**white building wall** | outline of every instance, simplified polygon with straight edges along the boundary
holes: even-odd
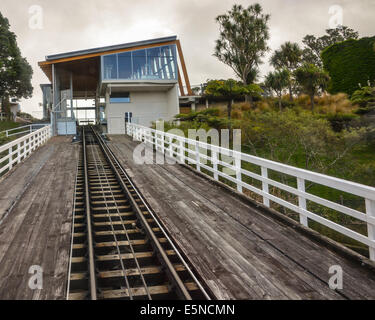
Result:
[[[105,112],[107,120],[107,130],[109,134],[125,134],[125,112],[133,112],[133,122],[145,126],[151,126],[151,123],[160,119],[167,121],[169,121],[173,119],[175,115],[179,113],[178,98],[178,90],[176,85],[173,88],[167,91],[140,91],[130,92],[130,103],[109,103],[109,93],[106,94],[106,105]]]

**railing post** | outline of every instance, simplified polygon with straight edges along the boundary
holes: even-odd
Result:
[[[184,152],[185,154],[184,147],[184,138],[180,137],[179,138],[180,154],[180,160],[182,164],[185,163],[185,156]]]
[[[152,148],[153,150],[152,135],[152,131],[150,130],[149,129],[147,134],[148,136],[148,142]]]
[[[298,202],[300,210],[299,215],[300,219],[300,223],[305,226],[308,227],[308,221],[307,217],[304,212],[301,211],[303,210],[307,210],[306,198],[302,196],[299,195],[298,198]],[[304,193],[305,191],[305,180],[301,178],[297,178],[297,187],[299,191]]]
[[[12,150],[13,148],[12,146],[8,149],[9,151],[9,156],[8,160],[9,166],[9,171],[12,169],[13,165],[12,161],[13,162]]]
[[[173,137],[171,136],[169,136],[169,152],[170,156],[173,160],[174,157],[173,150],[173,142],[172,144],[173,140]]]
[[[162,147],[162,151],[161,149],[163,156],[165,153],[165,137],[164,132],[162,132],[161,137]]]
[[[18,143],[17,146],[17,164],[20,163],[21,159],[20,153],[21,147],[20,143]]]
[[[262,182],[262,189],[264,193],[269,194],[269,186],[267,182],[263,181]],[[268,168],[264,167],[261,167],[261,173],[263,178],[268,179]],[[263,204],[268,207],[270,207],[270,200],[264,196],[263,197]]]
[[[237,186],[237,190],[242,193],[243,190],[241,182],[242,182],[242,175],[241,171],[242,165],[241,155],[238,155],[237,152],[234,156],[235,162],[236,174]]]
[[[219,180],[218,167],[218,154],[215,148],[216,147],[211,147],[211,153],[213,166],[214,174],[214,178],[215,180]]]
[[[195,148],[196,164],[196,169],[199,171],[201,171],[200,160],[200,154],[199,143],[197,140],[195,144]]]
[[[371,247],[369,247],[369,254],[370,260],[375,261],[375,225],[371,223],[367,222],[368,232],[368,238],[374,242],[373,246]],[[365,200],[366,204],[366,215],[369,217],[375,218],[375,201],[373,200],[367,199]]]

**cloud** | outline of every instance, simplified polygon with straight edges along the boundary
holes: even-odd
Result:
[[[83,1],[69,0],[62,1],[48,0],[1,0],[0,12],[9,19],[12,31],[16,33],[22,54],[26,56],[34,71],[33,81],[34,91],[33,98],[23,101],[23,110],[40,117],[42,113],[39,103],[43,100],[39,84],[49,82],[36,63],[43,60],[46,55],[101,46],[123,43],[176,34],[181,41],[190,78],[192,84],[199,84],[210,78],[234,77],[232,70],[212,56],[218,33],[218,27],[215,21],[216,16],[229,10],[234,3],[249,5],[254,1],[204,0],[166,0],[162,1],[146,0],[133,1],[127,0],[87,0]],[[373,12],[375,12],[375,0],[338,0],[334,1],[318,0],[259,0],[265,12],[271,14],[270,27],[271,38],[269,44],[273,51],[286,41],[300,42],[306,34],[322,35],[327,27],[330,17],[328,11],[331,5],[340,5],[343,9],[344,24],[360,32],[361,37],[373,35]],[[30,14],[29,7],[37,5],[43,9],[43,30],[34,30],[29,27]],[[261,67],[262,75],[271,69],[268,62],[270,52]]]

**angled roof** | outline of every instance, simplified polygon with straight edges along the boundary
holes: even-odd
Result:
[[[99,76],[100,62],[99,58],[103,55],[123,52],[155,47],[162,45],[176,45],[181,63],[186,84],[189,93],[191,93],[190,83],[188,77],[180,43],[176,36],[168,36],[170,37],[165,37],[140,41],[115,45],[88,49],[63,53],[46,56],[44,61],[37,63],[52,83],[52,65],[57,64],[72,73],[73,73],[74,82],[74,87],[84,86],[95,91]],[[179,84],[182,95],[184,95],[182,81],[179,72]]]
[[[159,38],[140,41],[128,43],[109,46],[95,48],[76,51],[58,54],[46,56],[46,61],[56,60],[70,58],[80,56],[84,56],[94,54],[102,54],[107,52],[118,51],[118,50],[134,48],[139,47],[146,46],[154,44],[161,44],[166,42],[175,41],[177,38],[177,36],[171,36],[169,37],[165,37]]]

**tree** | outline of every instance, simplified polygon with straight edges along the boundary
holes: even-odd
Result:
[[[265,85],[270,89],[275,91],[279,99],[279,107],[280,111],[282,110],[282,106],[281,101],[283,90],[288,87],[288,86],[290,82],[290,74],[288,70],[284,69],[282,70],[277,70],[274,72],[269,72],[265,79]]]
[[[9,104],[10,98],[27,98],[31,97],[33,90],[31,83],[31,80],[33,72],[31,67],[25,58],[22,57],[16,41],[16,35],[9,30],[10,26],[8,20],[0,12],[0,97],[2,100],[2,106],[5,112],[9,113]]]
[[[304,91],[304,92],[310,96],[311,106],[311,110],[314,111],[314,98],[317,93],[321,90],[325,90],[327,86],[330,79],[328,73],[316,66],[312,64],[305,64],[297,69],[295,73],[296,80]]]
[[[220,37],[216,42],[216,46],[214,55],[222,62],[231,67],[238,78],[242,80],[243,84],[247,85],[255,81],[258,71],[258,66],[261,62],[261,59],[269,49],[267,42],[269,38],[269,32],[268,23],[270,15],[262,13],[262,7],[258,4],[253,4],[246,9],[239,5],[234,5],[230,11],[223,15],[218,16],[216,19],[220,26]]]
[[[350,39],[358,39],[359,35],[358,33],[352,29],[345,26],[340,26],[334,29],[327,29],[326,32],[327,34],[323,36],[318,38],[313,35],[306,35],[303,40],[305,47],[303,51],[303,60],[307,63],[314,64],[317,66],[322,67],[323,65],[321,58],[321,52],[326,48],[334,44]]]
[[[232,107],[234,99],[237,99],[246,96],[246,95],[259,96],[262,91],[258,85],[254,84],[245,85],[241,82],[232,79],[226,80],[212,80],[208,81],[205,91],[205,95],[210,96],[224,98],[227,102],[228,128],[230,132],[230,139],[232,139],[231,121]]]
[[[351,95],[362,86],[372,85],[375,81],[375,37],[369,38],[362,38],[358,40],[350,39],[330,46],[324,50],[321,54],[325,70],[329,72],[331,79],[328,89],[329,92],[333,94],[343,92]]]
[[[290,74],[294,74],[293,73],[299,65],[301,61],[302,55],[302,51],[297,43],[286,42],[281,46],[280,50],[276,50],[272,56],[270,61],[273,66],[278,70],[285,69],[289,70]],[[289,77],[288,84],[290,100],[293,101],[293,97],[292,82],[293,81],[292,77]]]

